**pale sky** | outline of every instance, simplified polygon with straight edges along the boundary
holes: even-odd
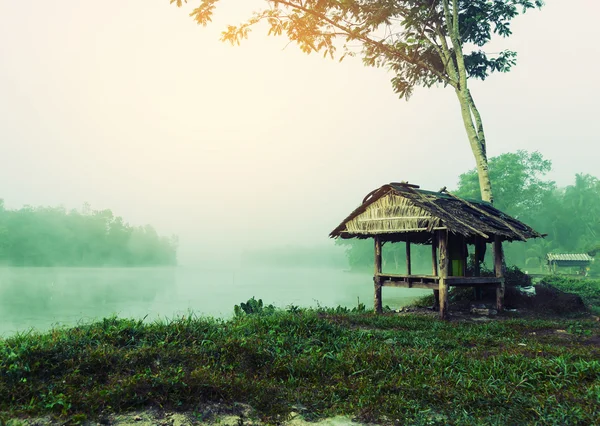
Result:
[[[339,63],[314,54],[308,56],[282,38],[268,37],[257,29],[240,48],[219,41],[219,32],[261,6],[261,0],[224,0],[209,28],[199,26],[187,15],[197,0],[180,10],[166,0],[104,0],[100,2],[77,0],[0,0],[0,196],[11,209],[25,204],[79,207],[87,201],[96,209],[109,208],[133,225],[152,224],[163,234],[179,234],[181,243],[180,258],[186,264],[207,253],[217,256],[235,255],[243,247],[326,243],[328,233],[373,189],[388,182],[406,180],[437,191],[441,186],[455,187],[458,175],[474,166],[455,96],[449,88],[418,89],[409,102],[397,99],[385,70],[364,67],[358,58]],[[513,22],[513,37],[497,42],[490,51],[508,48],[518,51],[518,63],[511,73],[494,75],[486,81],[470,83],[485,123],[490,156],[519,149],[539,150],[555,164],[552,176],[562,186],[570,184],[578,171],[599,176],[600,48],[596,40],[600,2],[593,0],[548,0],[542,11],[530,11]]]

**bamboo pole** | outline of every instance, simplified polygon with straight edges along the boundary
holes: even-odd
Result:
[[[437,276],[438,274],[437,248],[437,236],[434,232],[432,239],[432,272],[433,276]],[[438,310],[439,306],[439,289],[437,290],[433,290],[434,298],[434,304],[433,308]]]
[[[382,272],[382,249],[380,237],[376,236],[374,238],[374,252],[375,256],[374,275],[374,309],[375,313],[382,313],[382,288],[380,275]]]
[[[477,277],[480,276],[481,270],[480,272],[481,244],[482,242],[479,237],[475,236],[474,247],[474,254],[475,260],[474,267],[474,271],[473,275]]]
[[[437,241],[435,233],[432,239],[432,270],[433,276],[437,276],[438,275],[438,271],[437,250]]]
[[[439,299],[440,319],[447,319],[448,311],[448,288],[446,280],[448,273],[449,262],[447,241],[448,237],[448,231],[439,231],[438,236],[439,262],[440,279],[439,280]]]
[[[468,276],[467,271],[468,261],[467,263],[468,257],[468,247],[465,240],[464,236],[461,236],[460,240],[461,242],[461,246],[462,260],[461,265],[462,263],[463,276]]]
[[[406,241],[406,261],[407,271],[407,275],[412,275],[411,270],[412,270],[411,265],[411,246],[410,241]]]
[[[481,237],[476,236],[474,242],[474,261],[475,259],[474,265],[473,276],[478,277],[481,275],[481,266],[480,262],[481,254],[481,245],[484,241],[479,238]],[[481,292],[481,288],[476,286],[474,289],[475,296],[475,300],[481,300],[482,296]]]
[[[500,237],[496,235],[494,239],[494,263],[495,273],[496,277],[503,278],[504,276],[503,263],[503,254],[502,245]],[[496,290],[496,307],[499,312],[503,310],[504,306],[504,302],[505,284],[503,280],[498,286]]]

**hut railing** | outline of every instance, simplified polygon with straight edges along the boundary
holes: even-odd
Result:
[[[408,288],[418,288],[438,290],[441,276],[437,275],[421,275],[391,274],[382,272],[375,275],[375,280],[381,283],[382,286]],[[504,283],[504,277],[479,277],[457,276],[450,276],[445,278],[446,285],[451,286],[497,286]]]

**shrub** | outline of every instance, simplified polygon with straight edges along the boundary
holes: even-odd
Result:
[[[518,266],[514,265],[506,268],[505,273],[505,279],[506,287],[527,287],[532,285],[532,280],[530,276],[522,271]]]
[[[589,272],[589,276],[593,278],[600,278],[600,256],[599,256],[597,261],[596,259],[591,263]]]
[[[246,315],[258,314],[263,315],[269,315],[275,312],[275,307],[272,305],[263,306],[263,302],[261,298],[257,300],[253,297],[246,302],[239,303],[241,305],[235,305],[234,310],[235,316],[240,317]]]

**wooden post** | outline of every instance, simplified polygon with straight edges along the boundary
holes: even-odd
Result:
[[[406,241],[406,259],[407,271],[407,275],[411,275],[411,248],[410,241]]]
[[[480,236],[476,236],[474,242],[474,261],[475,259],[474,267],[473,276],[478,277],[481,275],[481,265],[479,260],[481,257],[481,244],[483,244],[483,239],[482,241]],[[475,300],[481,300],[482,295],[480,286],[474,286],[475,294]]]
[[[381,279],[380,275],[382,271],[382,250],[381,241],[379,237],[375,235],[374,240],[375,265],[374,268],[374,307],[375,313],[382,313],[382,290]]]
[[[503,262],[503,253],[501,240],[499,236],[495,236],[494,241],[494,263],[495,273],[496,277],[502,278],[504,277]],[[496,307],[499,312],[503,310],[504,305],[504,301],[505,285],[503,281],[502,283],[497,286],[496,293]]]
[[[481,256],[481,246],[482,242],[479,236],[475,236],[474,247],[474,259],[475,257],[474,271],[473,275],[476,277],[480,277],[480,264],[479,260]]]
[[[438,274],[437,248],[437,235],[438,234],[434,233],[432,239],[432,272],[433,276],[437,276]],[[433,309],[439,309],[439,290],[433,290],[434,298],[434,304]]]
[[[447,241],[448,237],[448,230],[443,230],[438,233],[439,263],[439,297],[440,319],[447,319],[448,309],[448,288],[446,280],[448,273],[449,262]]]
[[[432,270],[433,276],[437,276],[438,275],[438,271],[437,250],[437,236],[435,233],[432,239]]]
[[[468,276],[467,268],[468,264],[468,247],[464,237],[461,237],[461,243],[462,251],[461,249],[462,255],[462,262],[463,276]]]

